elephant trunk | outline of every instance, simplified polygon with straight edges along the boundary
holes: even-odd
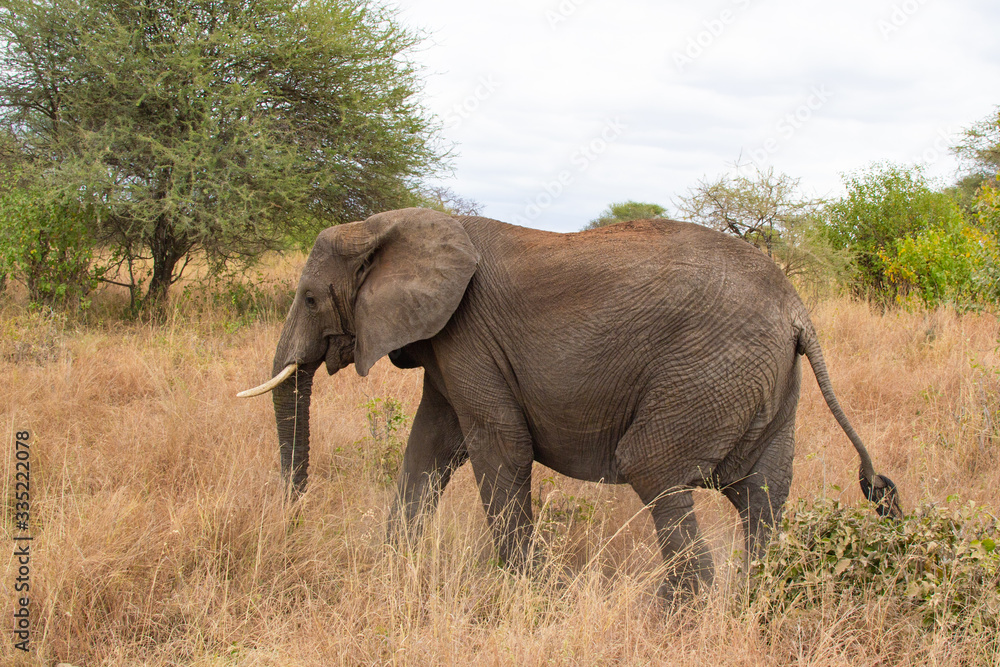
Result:
[[[281,471],[286,483],[290,483],[295,494],[303,492],[307,481],[309,449],[309,412],[313,377],[316,367],[298,368],[293,375],[272,390],[273,399],[280,450]]]

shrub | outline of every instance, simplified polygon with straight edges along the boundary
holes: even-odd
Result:
[[[1000,526],[1000,520],[971,503],[963,506],[923,504],[901,522],[884,521],[866,509],[843,506],[840,502],[825,500],[810,505],[802,501],[788,509],[780,533],[763,559],[755,564],[757,571],[751,590],[751,599],[772,613],[817,607],[841,597],[867,598],[873,594],[895,598],[900,608],[918,615],[924,627],[963,628],[972,631],[1000,631]]]
[[[990,230],[995,233],[1000,232],[1000,173],[995,178],[983,181],[976,192],[975,207],[979,222],[984,229]]]
[[[242,273],[228,272],[211,272],[206,276],[186,284],[177,302],[186,313],[212,313],[227,332],[232,333],[257,321],[283,321],[294,297],[295,283],[288,279],[278,280],[270,279],[260,270],[252,270],[247,266]]]
[[[33,303],[55,306],[85,307],[90,303],[84,299],[99,281],[100,271],[92,269],[93,247],[86,220],[86,212],[78,208],[45,201],[39,194],[27,189],[11,187],[0,198],[0,218],[4,223],[0,229],[0,269],[5,277],[10,276],[26,284],[29,300]]]
[[[837,291],[851,271],[851,255],[842,249],[835,249],[827,237],[825,223],[819,215],[811,213],[803,216],[790,217],[785,221],[783,231],[774,244],[774,260],[795,285],[804,299],[818,300],[820,295]]]
[[[848,250],[854,257],[852,288],[856,295],[880,298],[896,296],[895,286],[887,274],[889,264],[895,259],[899,242],[913,238],[934,227],[950,229],[962,223],[961,209],[953,199],[944,193],[933,191],[919,168],[877,163],[855,173],[844,176],[846,195],[830,204],[826,210],[829,220],[827,229],[828,237],[834,248]]]
[[[532,503],[536,517],[535,537],[551,547],[566,547],[575,526],[588,526],[594,523],[598,513],[598,508],[593,500],[583,495],[578,496],[565,493],[558,486],[554,474],[542,478],[537,493],[533,494]]]
[[[896,240],[894,255],[881,249],[878,254],[885,265],[885,276],[896,288],[898,302],[904,301],[906,296],[917,297],[927,308],[934,308],[946,302],[967,306],[976,303],[995,300],[995,281],[992,275],[997,250],[995,238],[963,223],[948,227],[938,225],[928,228],[915,236]]]

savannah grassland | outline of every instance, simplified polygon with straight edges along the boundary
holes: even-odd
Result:
[[[288,299],[304,256],[271,265],[249,293],[232,289],[215,299],[195,286],[186,298],[178,288],[165,323],[124,323],[114,314],[122,296],[98,293],[88,314],[66,318],[27,311],[19,299],[7,297],[0,312],[0,412],[5,454],[1,483],[5,513],[0,548],[1,664],[148,665],[512,664],[837,665],[995,664],[997,645],[988,634],[929,627],[897,599],[872,588],[861,595],[830,594],[821,605],[766,614],[745,599],[733,552],[742,544],[734,511],[717,491],[698,492],[698,517],[713,546],[718,573],[714,591],[694,606],[665,609],[653,594],[662,573],[651,522],[630,488],[576,482],[536,466],[534,478],[538,543],[547,563],[530,577],[497,568],[471,471],[463,467],[448,489],[421,542],[399,551],[385,545],[383,526],[392,491],[384,469],[408,426],[397,419],[369,428],[369,416],[382,419],[395,399],[411,417],[419,400],[421,372],[397,370],[384,359],[363,379],[349,368],[333,377],[318,373],[313,398],[309,493],[296,505],[283,498],[270,399],[237,399],[234,394],[267,378]],[[812,307],[836,390],[881,471],[895,479],[907,510],[922,501],[959,505],[972,500],[996,514],[1000,481],[1000,326],[994,313],[888,311],[835,296]],[[857,459],[806,369],[798,419],[795,476],[790,502],[830,497],[858,505]],[[13,558],[14,432],[31,431],[31,654],[14,651],[10,629],[17,565]]]

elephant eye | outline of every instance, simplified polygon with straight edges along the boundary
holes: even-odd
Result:
[[[312,309],[316,307],[316,301],[314,297],[310,295],[306,295],[304,300],[308,308]]]

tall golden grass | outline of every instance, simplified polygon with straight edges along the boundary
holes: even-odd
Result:
[[[473,479],[467,467],[458,473],[420,542],[396,551],[384,542],[383,527],[392,489],[369,473],[365,401],[379,397],[398,398],[411,416],[419,399],[421,372],[397,370],[383,360],[366,379],[347,370],[314,383],[311,476],[307,496],[294,505],[283,498],[270,400],[238,400],[234,394],[267,378],[281,323],[280,307],[257,321],[218,301],[177,298],[164,323],[124,325],[112,315],[122,296],[99,295],[89,315],[66,320],[7,301],[0,322],[0,399],[7,453],[0,482],[5,500],[0,575],[4,616],[0,663],[89,665],[574,664],[773,665],[979,664],[998,660],[989,644],[927,629],[874,591],[863,603],[837,599],[822,608],[761,622],[742,602],[735,552],[742,544],[735,514],[718,492],[699,491],[696,512],[713,546],[718,572],[716,587],[696,604],[667,610],[653,594],[663,572],[647,514],[630,489],[571,481],[539,467],[535,471],[537,542],[545,564],[530,577],[497,567]],[[838,395],[882,471],[896,480],[907,506],[956,494],[996,510],[1000,470],[998,319],[989,313],[874,311],[862,303],[836,298],[819,303],[813,311]],[[799,413],[793,498],[835,497],[858,504],[857,459],[807,371]],[[13,438],[25,429],[31,436],[31,653],[15,651],[10,628],[17,566],[13,554]],[[304,259],[271,266],[264,278],[286,296]]]

